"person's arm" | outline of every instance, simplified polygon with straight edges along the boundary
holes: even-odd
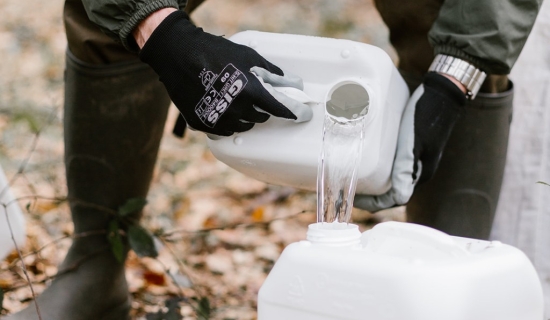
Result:
[[[178,10],[174,8],[163,8],[153,13],[139,23],[135,29],[133,30],[132,34],[139,48],[141,49],[149,38],[153,32],[164,19],[173,12]]]
[[[186,4],[186,0],[82,0],[90,20],[96,23],[105,33],[121,43],[130,51],[139,52],[139,58],[151,66],[165,86],[172,100],[191,128],[215,135],[228,135],[249,130],[257,123],[265,122],[271,115],[292,120],[296,122],[309,121],[313,115],[310,107],[276,92],[271,85],[283,84],[303,90],[301,78],[285,76],[282,70],[268,61],[251,48],[231,42],[223,37],[212,35],[195,26],[180,6]]]
[[[448,79],[453,83],[465,94],[467,93],[467,89],[463,83],[462,83],[452,76],[446,74],[440,73],[440,74]]]
[[[509,74],[523,47],[532,28],[543,0],[447,0],[443,2],[438,16],[429,33],[429,40],[434,48],[434,53],[448,55],[462,59],[471,63],[488,74],[504,75]]]
[[[487,73],[498,81],[499,75],[505,79],[519,55],[534,24],[542,0],[445,0],[429,34],[429,40],[433,47],[436,57],[422,84],[412,96],[403,116],[399,134],[398,145],[392,173],[392,188],[383,195],[356,195],[354,206],[374,212],[395,206],[407,204],[416,186],[430,179],[437,169],[441,156],[454,125],[464,111],[466,97],[474,99]]]
[[[86,0],[82,0],[85,9],[90,20],[99,26],[103,32],[116,41],[121,43],[128,50],[134,52],[138,52],[139,48],[132,33],[143,20],[153,15],[164,12],[163,8],[169,8],[175,10],[183,10],[186,4],[187,0]]]
[[[155,27],[159,19],[154,15],[144,21],[135,32],[139,41],[144,43],[139,54],[140,59],[151,66],[165,86],[172,100],[191,128],[211,134],[229,136],[236,132],[242,132],[250,129],[257,123],[265,122],[271,115],[300,122],[310,120],[312,116],[311,107],[291,99],[279,99],[269,83],[274,85],[282,83],[303,90],[301,79],[286,76],[282,70],[264,58],[252,48],[235,43],[221,36],[209,34],[193,24],[185,12],[176,10],[170,13]],[[145,32],[144,37],[140,36],[141,30]],[[166,13],[160,12],[159,18]],[[147,35],[152,28],[154,32]]]

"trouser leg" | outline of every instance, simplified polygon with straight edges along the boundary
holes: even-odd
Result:
[[[86,63],[94,65],[107,65],[121,62],[134,61],[138,60],[137,54],[128,51],[120,44],[116,42],[102,32],[99,27],[89,20],[81,0],[66,0],[64,5],[63,16],[68,46],[68,50],[79,60]]]
[[[186,13],[190,14],[196,9],[203,3],[206,1],[204,0],[188,0],[187,3],[185,10]]]
[[[389,30],[390,42],[395,49],[399,59],[398,67],[409,85],[412,93],[414,86],[420,84],[423,76],[428,69],[434,57],[433,50],[428,41],[428,33],[438,14],[444,0],[374,0],[376,7]]]

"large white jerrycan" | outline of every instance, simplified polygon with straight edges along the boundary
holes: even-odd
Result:
[[[26,234],[25,229],[25,219],[18,203],[15,199],[9,187],[8,181],[0,165],[0,260],[4,259],[11,251],[15,249],[14,239],[18,246],[20,246],[24,244]],[[9,217],[9,226],[8,223],[7,217]],[[11,233],[9,227],[11,225]],[[13,239],[12,240],[12,234],[13,232]]]
[[[310,224],[306,240],[291,244],[285,249],[259,291],[258,304],[258,320],[327,320],[331,319],[374,320],[543,320],[543,297],[541,285],[535,269],[528,259],[520,250],[502,243],[455,237],[424,226],[398,222],[384,222],[361,235],[356,225],[341,223]]]
[[[301,77],[304,83],[304,92],[316,102],[312,105],[313,115],[311,121],[298,124],[288,120],[272,117],[265,123],[256,125],[252,130],[231,136],[207,141],[214,156],[231,167],[249,176],[265,182],[315,191],[316,185],[318,160],[322,144],[323,125],[325,113],[325,103],[339,86],[350,83],[360,85],[367,91],[370,101],[364,138],[362,161],[358,173],[357,193],[370,194],[382,194],[391,188],[390,177],[396,147],[399,125],[404,108],[409,97],[408,88],[388,55],[382,50],[374,46],[353,41],[308,36],[247,31],[236,34],[229,39],[235,42],[249,46],[283,70]]]

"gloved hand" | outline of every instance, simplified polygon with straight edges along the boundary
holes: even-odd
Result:
[[[140,53],[140,59],[150,65],[160,77],[174,103],[178,108],[190,127],[207,133],[226,136],[251,129],[255,123],[265,122],[272,115],[300,122],[310,120],[312,115],[310,108],[306,105],[290,99],[279,101],[263,87],[270,83],[303,89],[303,85],[300,78],[285,77],[283,71],[269,62],[252,49],[232,42],[222,37],[211,35],[196,27],[189,21],[189,17],[183,11],[175,11],[165,18],[155,30],[145,44]],[[256,73],[251,73],[253,67]],[[263,84],[257,77],[263,79]]]
[[[411,97],[403,115],[401,122],[396,155],[392,171],[392,187],[387,193],[380,195],[355,195],[354,206],[373,212],[392,207],[407,204],[416,186],[430,179],[437,169],[444,148],[455,124],[463,112],[466,99],[465,95],[456,85],[443,75],[431,72],[426,75],[422,85],[417,88]]]

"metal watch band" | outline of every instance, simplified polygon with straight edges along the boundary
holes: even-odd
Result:
[[[482,71],[470,63],[464,60],[451,56],[442,54],[438,54],[433,61],[429,69],[429,71],[437,72],[452,76],[466,87],[467,91],[467,98],[471,100],[474,99],[487,75]]]

